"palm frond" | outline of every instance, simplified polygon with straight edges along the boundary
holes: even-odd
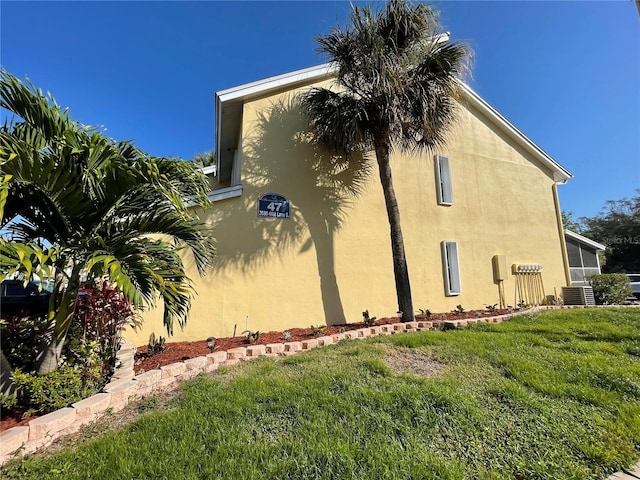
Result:
[[[189,310],[192,285],[185,273],[179,250],[182,245],[190,250],[201,275],[212,263],[215,250],[210,229],[196,219],[188,209],[189,205],[209,206],[208,180],[193,163],[149,156],[129,142],[116,142],[96,130],[71,121],[66,110],[61,109],[50,95],[45,95],[30,84],[25,84],[4,70],[0,74],[0,105],[18,118],[5,123],[0,132],[0,227],[10,227],[16,241],[0,244],[0,269],[24,274],[56,266],[61,276],[68,265],[85,268],[94,277],[106,275],[134,306],[139,307],[153,305],[158,295],[163,299],[167,329],[171,332],[175,322],[183,326]],[[56,247],[56,257],[45,256],[34,241],[45,239]],[[68,326],[65,319],[55,330],[61,335]]]
[[[321,142],[332,147],[337,151],[341,151],[349,154],[353,151],[370,148],[372,140],[370,133],[373,121],[365,103],[347,94],[339,93],[323,88],[314,88],[300,99],[302,107],[307,114],[309,123],[314,133]]]
[[[69,118],[67,111],[61,109],[50,95],[45,95],[28,81],[25,84],[5,70],[0,70],[0,107],[5,109],[23,119],[26,124],[35,129],[48,141],[61,137],[67,129],[74,127],[74,123]]]
[[[467,73],[470,51],[464,43],[445,41],[441,38],[437,12],[424,3],[414,5],[401,0],[391,0],[382,10],[374,11],[371,6],[353,8],[350,29],[335,29],[329,34],[318,39],[320,51],[328,55],[337,68],[337,82],[341,93],[312,89],[301,103],[310,116],[310,123],[320,140],[340,151],[348,151],[364,145],[371,149],[374,137],[404,149],[423,148],[430,149],[442,145],[445,140],[447,128],[455,121],[455,105],[459,89],[459,80]]]

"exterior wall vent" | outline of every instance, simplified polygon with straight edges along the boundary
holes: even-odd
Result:
[[[562,287],[562,291],[563,301],[565,305],[595,305],[595,300],[592,287],[588,286],[572,286],[570,287]]]

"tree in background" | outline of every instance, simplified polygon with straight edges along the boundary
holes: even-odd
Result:
[[[0,75],[0,106],[17,116],[0,127],[0,227],[11,234],[11,240],[0,239],[0,278],[16,274],[28,279],[34,276],[54,279],[54,290],[49,304],[48,328],[38,355],[37,370],[42,374],[56,369],[76,306],[81,274],[96,279],[106,279],[121,292],[126,300],[137,309],[154,304],[158,297],[163,300],[165,325],[170,335],[176,322],[182,327],[187,319],[192,291],[191,281],[185,273],[179,250],[185,247],[193,256],[199,272],[203,273],[212,262],[214,247],[210,231],[187,211],[186,199],[200,206],[209,206],[207,179],[193,163],[148,156],[128,142],[116,142],[95,129],[78,124],[48,96],[30,84],[26,85],[5,70]]]
[[[583,226],[583,234],[588,237],[607,246],[605,253],[606,263],[603,267],[603,273],[640,273],[640,188],[634,197],[607,201],[603,211],[594,217],[581,217],[580,222]]]
[[[216,165],[216,155],[214,151],[210,149],[210,151],[203,152],[195,154],[191,161],[201,168],[204,167]]]
[[[567,212],[563,210],[561,213],[563,228],[571,231],[576,233],[580,233],[583,227],[580,222],[580,220],[576,220],[573,216],[573,212]]]
[[[318,39],[319,50],[327,55],[336,68],[337,91],[321,88],[312,89],[302,100],[312,128],[320,141],[348,155],[355,151],[375,151],[389,221],[396,289],[402,321],[414,320],[411,291],[398,206],[392,180],[390,156],[393,149],[431,151],[445,144],[447,127],[453,123],[460,87],[459,78],[466,72],[470,53],[465,45],[445,39],[435,11],[426,4],[413,5],[402,0],[391,0],[381,11],[374,11],[370,5],[362,8],[354,6],[350,17],[352,26],[344,30],[337,28],[331,33]]]

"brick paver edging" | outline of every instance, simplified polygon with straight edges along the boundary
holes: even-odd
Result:
[[[123,342],[117,356],[119,367],[102,392],[61,409],[30,421],[28,426],[20,426],[9,429],[0,434],[0,466],[12,458],[32,453],[65,435],[79,431],[81,427],[96,420],[105,413],[122,410],[128,403],[157,392],[175,388],[181,382],[192,378],[203,372],[212,372],[223,366],[230,366],[262,356],[286,356],[339,342],[346,339],[361,339],[375,336],[438,329],[460,329],[479,322],[500,323],[517,315],[530,314],[545,310],[563,308],[585,308],[581,306],[541,306],[500,316],[458,320],[433,320],[373,326],[296,342],[290,342],[234,348],[227,351],[216,351],[205,356],[186,360],[142,373],[134,376],[134,361],[135,347],[132,342]]]

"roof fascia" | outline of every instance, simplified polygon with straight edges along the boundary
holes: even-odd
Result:
[[[593,247],[597,250],[606,250],[606,246],[601,244],[581,235],[569,230],[565,229],[564,231],[567,236],[577,241],[588,245]]]
[[[249,97],[265,93],[281,87],[287,87],[297,83],[309,80],[315,80],[321,77],[331,75],[337,70],[331,62],[320,65],[299,70],[253,82],[217,92],[216,97],[222,102],[226,102],[234,100],[243,100]]]

